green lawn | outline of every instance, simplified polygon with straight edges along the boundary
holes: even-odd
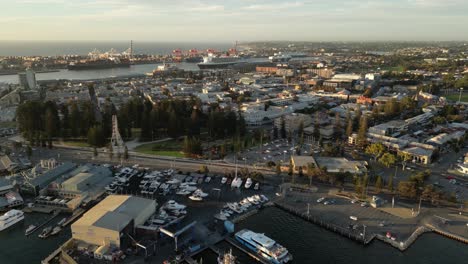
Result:
[[[66,141],[62,142],[64,145],[78,147],[90,147],[90,146],[87,142],[83,141]]]
[[[181,143],[174,140],[170,140],[172,141],[168,141],[159,143],[152,143],[141,145],[136,148],[135,147],[135,152],[146,154],[164,156],[180,157],[184,157],[184,155],[181,151],[182,149],[182,145]]]
[[[14,121],[10,122],[6,121],[7,122],[0,122],[0,128],[15,128],[16,126],[16,122],[12,122]]]
[[[404,71],[404,67],[401,65],[397,66],[389,67],[383,67],[382,70],[384,70],[396,72],[402,72]]]
[[[455,94],[453,94],[445,96],[448,99],[446,100],[450,100],[453,101],[458,102],[459,98],[459,93]],[[468,93],[463,93],[461,97],[461,101],[464,102],[468,102]]]

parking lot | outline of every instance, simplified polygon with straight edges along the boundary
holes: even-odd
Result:
[[[264,143],[260,146],[253,147],[244,151],[240,153],[240,157],[239,164],[260,165],[264,165],[270,161],[277,163],[278,161],[282,163],[288,163],[291,155],[296,155],[296,148],[297,142],[289,142],[285,139],[278,139],[273,141]],[[310,155],[310,151],[316,154],[320,153],[320,149],[316,147],[312,149],[310,144],[304,144],[300,152],[302,156],[303,155]],[[232,154],[228,156],[227,155],[226,160],[233,163],[235,162],[235,158],[234,154]]]
[[[407,239],[414,231],[417,227],[417,222],[416,218],[407,217],[409,218],[400,217],[372,207],[368,205],[362,206],[360,200],[353,204],[350,199],[342,198],[334,195],[330,195],[327,191],[319,189],[316,193],[308,193],[288,192],[286,196],[281,202],[293,207],[305,213],[309,212],[310,216],[325,222],[348,230],[356,235],[363,236],[365,231],[366,238],[373,234],[378,234],[385,235],[388,231],[398,241]],[[384,206],[391,207],[391,201]],[[402,210],[409,211],[406,208]]]

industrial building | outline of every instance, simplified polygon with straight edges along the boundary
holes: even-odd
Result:
[[[130,245],[131,239],[135,232],[135,227],[144,223],[149,217],[155,213],[157,204],[155,200],[148,199],[124,195],[110,195],[83,215],[79,220],[72,224],[71,229],[73,238],[78,243],[97,246],[100,248],[117,248],[124,249]]]

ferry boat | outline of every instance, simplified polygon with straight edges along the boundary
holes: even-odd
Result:
[[[0,231],[2,231],[10,227],[23,220],[24,218],[24,214],[22,211],[14,209],[13,209],[3,214],[5,215],[0,216]]]
[[[276,264],[280,264],[287,263],[292,260],[292,256],[285,247],[282,246],[272,239],[260,233],[256,233],[247,229],[243,229],[235,234],[236,240],[254,252],[258,253],[260,255],[271,263]]]

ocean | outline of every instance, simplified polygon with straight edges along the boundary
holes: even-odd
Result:
[[[0,56],[45,56],[68,55],[86,55],[95,49],[97,49],[102,52],[108,51],[112,48],[119,52],[127,50],[130,46],[130,41],[120,41],[106,42],[98,41],[94,42],[74,41],[10,41],[2,40],[0,43]],[[182,42],[143,42],[133,41],[133,46],[134,54],[155,54],[153,55],[168,54],[178,48],[185,51],[192,49],[205,50],[209,48],[220,50],[226,50],[234,46],[234,43]]]

